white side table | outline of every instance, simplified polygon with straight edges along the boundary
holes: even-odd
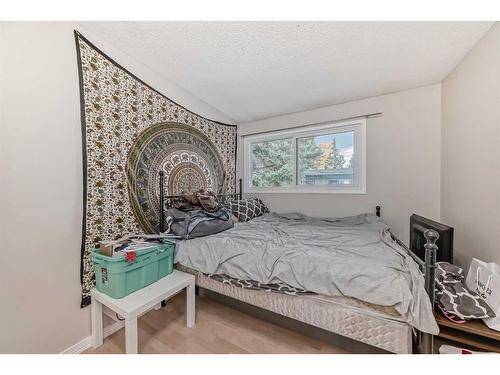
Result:
[[[187,302],[186,313],[187,326],[192,327],[195,323],[195,279],[194,275],[175,270],[171,274],[146,287],[120,299],[114,299],[94,289],[91,292],[92,346],[95,348],[103,344],[103,330],[102,305],[104,305],[125,318],[126,354],[138,354],[137,318],[170,297],[176,294],[186,287],[186,298]]]

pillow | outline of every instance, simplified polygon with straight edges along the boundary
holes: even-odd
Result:
[[[237,217],[239,222],[245,222],[269,212],[269,210],[267,207],[259,198],[252,197],[247,199],[237,200],[231,202],[231,212]]]
[[[462,283],[464,278],[463,271],[460,267],[446,262],[437,262],[435,274],[436,293],[436,302],[438,307],[445,312],[447,318],[453,321],[457,316],[460,320],[477,319],[482,319],[495,316],[494,312],[491,309],[476,293],[467,289]],[[451,319],[449,315],[454,317]]]

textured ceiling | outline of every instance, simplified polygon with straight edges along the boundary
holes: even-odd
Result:
[[[81,22],[85,28],[159,72],[172,81],[240,123],[349,101],[439,82],[447,75],[491,26],[492,22]]]

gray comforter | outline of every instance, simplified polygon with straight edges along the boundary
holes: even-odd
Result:
[[[417,266],[405,250],[392,240],[385,223],[375,215],[365,214],[351,217],[325,219],[308,217],[301,214],[283,214],[270,213],[245,223],[237,223],[234,228],[218,234],[179,242],[174,260],[187,267],[211,274],[226,274],[236,278],[254,280],[267,284],[283,282],[292,286],[325,295],[351,297],[374,304],[392,306],[410,324],[422,331],[435,334],[439,331],[433,315],[430,302],[424,288],[424,280]]]

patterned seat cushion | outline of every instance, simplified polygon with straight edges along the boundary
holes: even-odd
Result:
[[[239,222],[245,222],[269,212],[269,210],[265,204],[258,198],[252,197],[247,199],[237,200],[231,202],[231,211],[236,218],[237,218]]]

